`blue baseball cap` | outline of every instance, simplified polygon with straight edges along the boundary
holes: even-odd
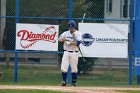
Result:
[[[75,28],[76,26],[76,22],[74,20],[70,20],[68,23],[68,27],[71,28]]]

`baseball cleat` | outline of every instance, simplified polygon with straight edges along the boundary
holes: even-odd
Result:
[[[75,87],[76,87],[76,83],[72,83],[72,86]]]
[[[62,81],[61,86],[66,86],[66,82]]]

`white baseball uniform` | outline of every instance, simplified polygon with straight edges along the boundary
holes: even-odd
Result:
[[[79,54],[78,50],[79,52],[79,50],[77,46],[78,45],[71,45],[70,43],[70,45],[66,42],[68,41],[65,41],[63,46],[64,52],[61,65],[61,71],[63,72],[67,72],[69,64],[71,68],[71,72],[73,73],[77,73],[78,70],[77,69]],[[69,41],[73,41],[76,40],[77,41],[81,41],[82,40],[81,36],[81,32],[80,32],[76,30],[77,31],[74,31],[71,35],[70,31],[66,31],[61,34],[59,38],[61,39],[62,38],[67,37],[65,38]]]

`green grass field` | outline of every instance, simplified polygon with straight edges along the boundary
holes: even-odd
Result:
[[[11,89],[13,90],[8,89],[4,90],[6,89],[2,89],[1,88],[0,93],[70,93],[68,92],[61,92],[55,91],[41,90],[17,90]],[[128,93],[140,93],[140,91],[136,90],[137,91],[132,90],[134,91],[130,90],[125,90],[127,91],[116,91],[119,92],[123,93],[121,92]]]
[[[127,93],[140,93],[140,91],[136,90],[125,90],[121,91],[123,90],[119,91],[121,90],[117,91],[118,92],[124,93],[122,92]]]
[[[37,85],[54,86],[59,86],[59,85],[61,81],[61,73],[59,68],[52,68],[44,66],[19,66],[18,71],[18,82],[15,83],[14,80],[14,67],[12,66],[9,67],[11,68],[7,68],[3,66],[2,70],[3,74],[3,77],[1,81],[0,79],[0,85]],[[92,87],[96,86],[115,87],[129,87],[133,88],[137,87],[139,88],[134,82],[133,84],[133,86],[129,86],[128,83],[128,70],[126,69],[122,69],[124,70],[120,70],[106,71],[108,70],[100,71],[93,71],[92,73],[88,74],[85,75],[85,74],[78,75],[77,85],[80,86],[84,86],[88,87],[94,86]],[[26,92],[35,93],[67,93],[65,92],[50,91],[46,90],[13,90],[15,89],[11,90],[7,89],[6,90],[2,89],[1,91],[0,89],[0,93],[28,93]],[[126,91],[115,90],[117,91],[127,93],[140,93],[140,91],[132,91],[124,90]],[[135,78],[133,78],[133,80],[135,83]],[[69,84],[68,86],[70,86]]]
[[[3,77],[1,81],[0,79],[0,84],[15,84],[32,85],[52,85],[56,86],[60,84],[61,80],[61,73],[59,68],[52,68],[44,66],[19,66],[18,71],[18,81],[16,84],[14,81],[14,67],[12,66],[9,67],[11,68],[5,68],[4,65],[2,70],[3,74]],[[103,71],[93,71],[93,73],[81,75],[78,75],[78,79],[77,82],[78,86],[128,86],[128,72],[126,68],[125,70]],[[135,82],[135,78],[133,78],[133,81]],[[135,86],[135,83],[132,83],[134,84]]]
[[[0,93],[67,93],[65,92],[61,92],[55,91],[41,90],[13,90],[7,89],[9,90],[5,89],[7,90],[3,89],[1,91],[0,89]]]

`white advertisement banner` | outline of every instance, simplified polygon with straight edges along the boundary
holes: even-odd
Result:
[[[31,24],[17,23],[16,26],[16,49],[19,50],[38,50],[53,51],[58,51],[58,33],[59,27],[58,25],[54,25],[38,24]]]
[[[126,24],[111,24],[95,23],[79,23],[79,30],[82,34],[82,38],[83,40],[81,45],[80,46],[82,52],[85,57],[95,57],[112,58],[127,58],[128,56],[128,25]]]

